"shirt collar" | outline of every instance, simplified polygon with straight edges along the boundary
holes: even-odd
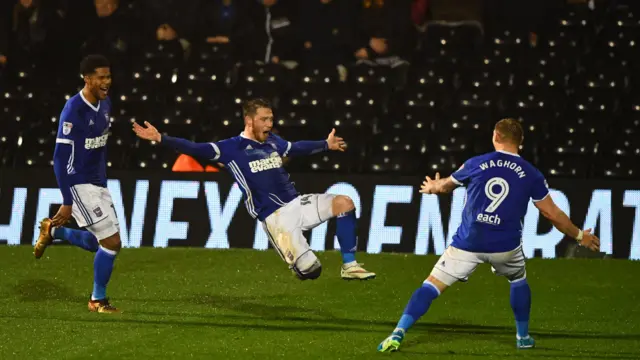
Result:
[[[98,103],[97,107],[90,103],[84,96],[81,89],[80,93],[79,91],[80,96],[85,103],[92,109],[97,112],[99,111],[100,107],[100,101],[98,101]]]
[[[521,156],[515,153],[510,152],[503,150],[496,150],[496,152],[498,152],[514,156],[519,157]]]
[[[248,140],[261,144],[263,144],[263,143],[253,139],[251,139],[246,136],[245,135],[243,130],[240,134],[240,138],[241,137]]]

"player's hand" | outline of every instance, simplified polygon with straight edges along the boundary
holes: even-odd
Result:
[[[330,150],[340,151],[344,152],[346,148],[346,143],[343,138],[335,136],[335,128],[334,128],[327,138],[328,148]]]
[[[585,247],[593,251],[599,251],[600,247],[600,241],[598,237],[592,234],[591,233],[592,229],[588,229],[583,231],[583,237],[581,241],[580,240],[580,245]]]
[[[139,137],[146,140],[160,142],[161,140],[161,135],[155,127],[148,122],[144,121],[145,127],[141,126],[136,122],[133,123],[133,130],[136,134]]]
[[[436,192],[436,181],[440,180],[440,175],[438,171],[435,176],[435,179],[432,179],[428,176],[427,175],[421,186],[420,193],[429,194],[435,194]]]
[[[61,226],[69,222],[71,218],[72,212],[72,206],[70,205],[61,205],[56,214],[52,219],[52,225],[58,227],[56,226]]]

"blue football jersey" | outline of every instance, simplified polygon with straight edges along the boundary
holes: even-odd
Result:
[[[466,251],[487,253],[504,252],[515,249],[521,244],[522,238],[523,219],[526,213],[530,198],[535,202],[542,200],[550,194],[544,176],[532,165],[516,154],[500,151],[496,151],[469,159],[455,172],[450,176],[457,185],[467,185],[466,202],[463,211],[461,224],[453,238],[452,246]]]
[[[245,197],[245,205],[250,215],[263,221],[272,213],[297,197],[299,194],[290,180],[290,176],[283,166],[282,157],[286,157],[293,144],[271,133],[264,143],[249,139],[242,135],[212,143],[216,156],[212,160],[223,163],[239,185]]]
[[[91,184],[106,187],[107,181],[106,169],[107,165],[107,140],[109,135],[111,104],[109,99],[100,102],[95,106],[88,102],[80,92],[68,100],[61,113],[56,142],[59,146],[63,144],[71,145],[71,154],[66,165],[68,185],[72,186],[78,184]]]

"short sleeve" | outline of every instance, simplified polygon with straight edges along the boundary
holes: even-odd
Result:
[[[286,157],[291,149],[292,145],[292,143],[283,139],[275,134],[271,134],[271,139],[275,147],[276,150],[281,157]]]
[[[56,143],[73,144],[74,140],[81,139],[84,135],[84,130],[78,114],[69,107],[65,107],[62,112],[60,118],[58,130],[56,138]]]
[[[211,160],[217,162],[221,163],[226,164],[233,160],[235,152],[235,145],[236,143],[233,138],[231,139],[227,139],[216,142],[209,143],[212,147],[214,151],[215,155]]]
[[[459,186],[467,185],[469,182],[472,175],[472,171],[474,167],[472,165],[472,159],[469,159],[456,171],[450,176],[452,181]]]
[[[549,195],[549,191],[548,184],[546,180],[542,174],[538,172],[533,182],[530,196],[533,202],[537,202],[545,199]]]

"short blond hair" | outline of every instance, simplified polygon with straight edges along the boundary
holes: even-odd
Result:
[[[495,127],[495,131],[500,135],[501,140],[511,143],[518,146],[522,144],[524,138],[523,135],[523,129],[519,121],[512,118],[506,118],[499,121],[498,122]]]

